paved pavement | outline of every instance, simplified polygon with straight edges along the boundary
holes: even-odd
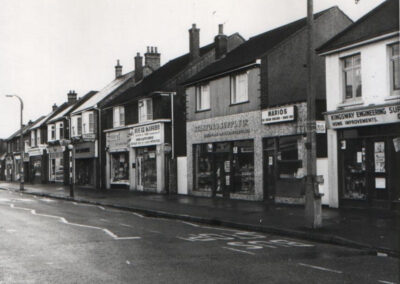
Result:
[[[148,194],[119,189],[105,190],[98,190],[82,188],[75,188],[75,201],[113,207],[135,211],[150,216],[156,216],[222,226],[268,233],[274,233],[287,236],[359,248],[368,249],[376,253],[380,252],[395,256],[400,256],[400,224],[399,215],[392,211],[384,210],[360,209],[337,209],[323,208],[323,228],[316,230],[309,229],[304,226],[304,208],[299,206],[268,205],[263,202],[256,202],[195,197],[189,196]],[[65,199],[69,199],[69,187],[57,185],[36,185],[26,184],[25,193]],[[10,183],[0,182],[0,188],[19,191],[19,183]]]
[[[184,221],[177,219],[147,217],[138,213],[108,207],[24,194],[12,191],[0,191],[0,283],[390,283],[399,283],[399,258],[372,255],[363,250],[245,230],[241,230]]]

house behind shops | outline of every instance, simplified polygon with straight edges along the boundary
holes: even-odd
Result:
[[[173,182],[176,168],[170,161],[179,156],[186,156],[186,133],[185,122],[186,102],[184,90],[180,83],[192,76],[214,61],[219,59],[228,51],[233,49],[244,41],[240,35],[236,34],[229,36],[223,34],[223,26],[219,26],[219,32],[212,43],[200,48],[200,31],[194,23],[189,32],[189,53],[174,59],[159,68],[140,82],[104,106],[103,117],[106,142],[106,162],[105,167],[106,187],[126,185],[130,189],[161,193],[174,190],[176,186]]]
[[[326,79],[327,109],[326,118],[328,129],[328,138],[329,204],[334,207],[343,206],[399,208],[400,198],[400,82],[399,65],[400,61],[399,50],[399,0],[387,0],[342,32],[320,47],[318,51],[326,61]]]
[[[305,18],[253,37],[185,82],[187,99],[187,181],[189,193],[198,196],[253,200],[268,200],[287,203],[304,203],[304,177],[306,173],[305,148],[304,149],[306,122],[306,46],[307,30]],[[353,23],[339,8],[333,7],[315,15],[314,44],[315,48]],[[322,113],[325,109],[325,80],[323,59],[315,55],[312,59],[316,70],[317,118],[323,120]],[[322,133],[318,138],[317,154],[319,174],[327,175],[326,137]]]

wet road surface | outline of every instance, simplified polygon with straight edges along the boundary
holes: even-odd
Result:
[[[215,227],[169,219],[147,217],[140,214],[103,207],[25,195],[9,191],[0,191],[0,283],[399,283],[399,260],[391,257],[370,255],[365,251],[266,234]]]

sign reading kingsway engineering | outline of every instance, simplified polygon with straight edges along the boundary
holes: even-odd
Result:
[[[130,146],[133,147],[153,145],[156,145],[164,143],[163,126],[163,124],[159,123],[155,123],[157,124],[151,124],[132,128],[130,131]]]
[[[295,119],[295,115],[294,106],[286,106],[284,107],[270,108],[262,111],[262,123],[265,124],[277,123],[289,121],[293,121]]]
[[[333,129],[340,128],[347,128],[352,127],[374,125],[392,123],[400,122],[400,105],[392,105],[390,106],[383,106],[363,109],[359,110],[349,111],[330,113],[326,114],[326,118],[329,128]]]

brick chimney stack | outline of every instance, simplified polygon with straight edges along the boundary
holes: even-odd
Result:
[[[135,82],[139,82],[143,77],[143,58],[140,54],[139,52],[138,52],[134,59],[135,63]]]
[[[122,76],[122,65],[121,67],[120,62],[121,61],[117,60],[117,65],[115,67],[115,78],[118,78]]]
[[[160,66],[160,53],[158,53],[157,48],[158,47],[147,47],[147,51],[144,55],[145,57],[145,66],[150,67],[153,71],[157,70]]]
[[[200,57],[200,34],[200,29],[196,28],[196,24],[192,24],[192,28],[190,29],[189,30],[189,43],[190,57],[190,61],[192,61]]]
[[[77,102],[77,93],[74,91],[72,90],[71,89],[67,95],[68,97],[68,104],[73,104]]]
[[[55,103],[52,107],[52,111],[55,111],[58,107]]]
[[[214,39],[215,47],[215,59],[219,59],[227,53],[227,48],[228,38],[223,32],[223,24],[219,24],[219,31],[217,37],[216,35]]]

